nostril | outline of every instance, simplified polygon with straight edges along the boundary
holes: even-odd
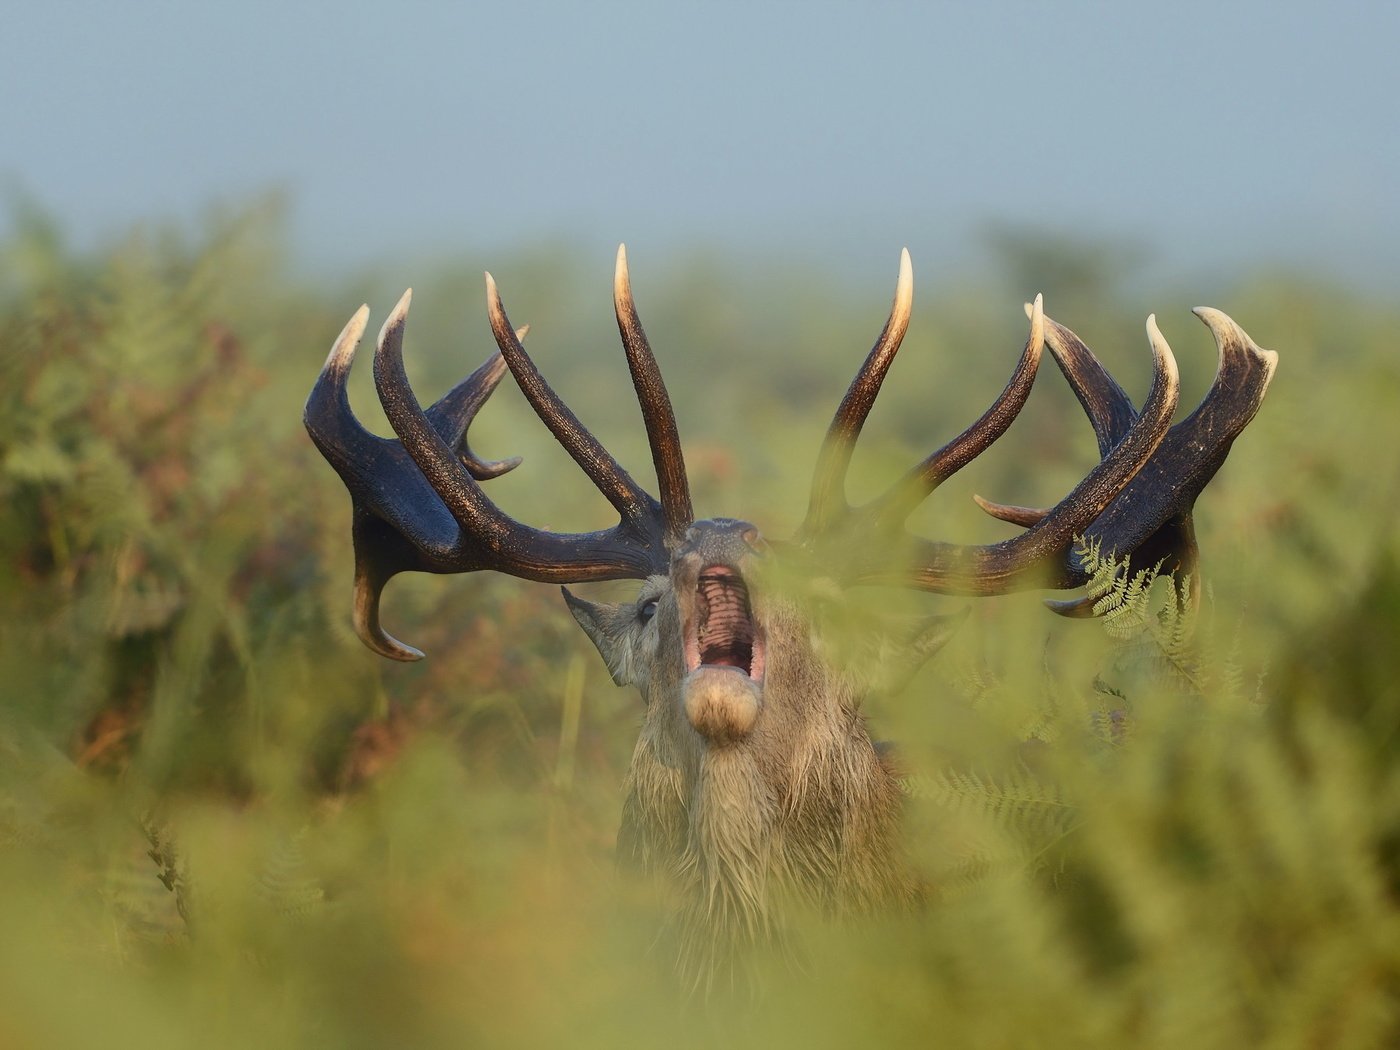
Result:
[[[767,549],[767,545],[758,529],[754,526],[750,526],[741,533],[741,537],[745,544],[755,553],[764,553]]]

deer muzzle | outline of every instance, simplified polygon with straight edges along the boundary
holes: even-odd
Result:
[[[748,582],[742,568],[754,551],[756,529],[703,529],[703,524],[689,549],[681,552],[673,574],[682,622],[685,675],[682,684],[683,709],[692,727],[713,744],[741,741],[751,731],[761,712],[765,655],[763,631],[755,617]]]

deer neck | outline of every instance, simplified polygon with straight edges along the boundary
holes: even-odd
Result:
[[[773,610],[765,621],[771,652],[761,716],[745,739],[718,747],[689,728],[668,682],[655,682],[648,718],[634,754],[619,846],[622,859],[673,878],[700,920],[750,936],[769,931],[778,902],[793,897],[826,911],[860,909],[910,894],[896,835],[901,806],[900,786],[877,754],[859,714],[859,696],[813,652],[806,621],[791,611]]]

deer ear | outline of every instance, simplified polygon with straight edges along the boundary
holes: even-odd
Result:
[[[635,665],[632,651],[635,640],[631,631],[635,621],[635,610],[632,604],[595,603],[577,597],[566,587],[561,587],[561,592],[573,616],[593,643],[604,660],[615,683],[620,686],[636,684]]]

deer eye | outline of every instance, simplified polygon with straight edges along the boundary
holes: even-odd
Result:
[[[648,622],[654,617],[657,607],[657,601],[654,599],[641,604],[638,609],[637,615],[639,620],[644,623]]]

